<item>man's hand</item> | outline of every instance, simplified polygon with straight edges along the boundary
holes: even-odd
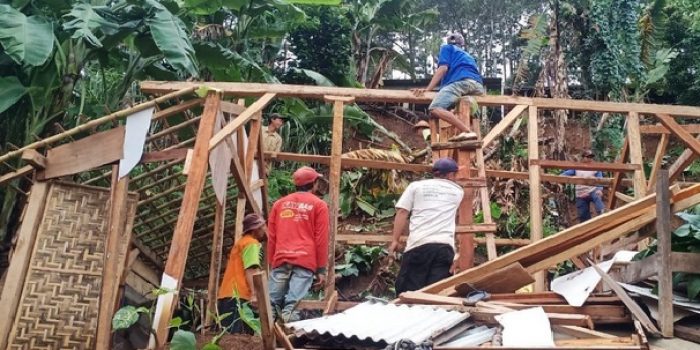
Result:
[[[313,285],[314,290],[318,290],[324,287],[326,278],[325,274],[320,273],[316,273],[318,274],[315,274],[314,279],[317,281]]]
[[[252,308],[257,310],[258,308],[258,301],[256,297],[252,297],[250,301],[249,300],[250,305]]]
[[[602,190],[598,189],[597,188],[594,192],[601,198],[602,198],[603,194]]]
[[[388,250],[388,254],[390,261],[391,261],[395,260],[397,251],[399,246],[399,241],[397,240],[392,240],[391,244],[389,246]]]
[[[416,96],[419,97],[423,96],[427,89],[423,88],[415,88],[417,89],[413,89],[409,90]]]
[[[449,270],[450,273],[453,274],[457,274],[455,273],[459,272],[458,265],[458,260],[454,260]]]

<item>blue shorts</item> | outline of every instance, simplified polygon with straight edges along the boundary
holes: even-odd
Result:
[[[471,95],[483,95],[485,92],[484,86],[479,82],[469,79],[454,82],[447,85],[440,89],[436,96],[428,108],[430,110],[438,108],[449,109],[453,107],[462,96]]]

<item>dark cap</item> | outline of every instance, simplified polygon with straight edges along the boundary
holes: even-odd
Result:
[[[448,44],[454,44],[462,47],[465,45],[465,41],[464,37],[459,33],[457,32],[453,32],[448,34],[447,41]]]
[[[458,165],[453,159],[448,157],[444,157],[439,159],[434,163],[432,168],[434,172],[445,174],[459,171],[458,170]]]
[[[288,117],[283,115],[279,113],[271,113],[269,117],[270,120],[274,119],[278,119],[287,120],[288,118]]]
[[[592,158],[594,157],[594,153],[590,150],[584,150],[582,155],[584,155],[582,156],[588,158]]]
[[[256,229],[261,227],[265,225],[265,220],[258,214],[252,213],[245,216],[243,222],[243,232],[248,232]]]

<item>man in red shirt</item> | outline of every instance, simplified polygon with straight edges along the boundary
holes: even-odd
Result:
[[[273,307],[281,309],[281,316],[285,322],[299,319],[294,310],[297,304],[308,292],[315,277],[317,286],[322,286],[325,280],[328,255],[329,214],[327,203],[312,193],[317,191],[319,178],[323,176],[312,168],[305,166],[298,169],[292,176],[297,191],[284,197],[274,203],[268,219],[268,239],[267,254],[271,269],[269,281],[270,297]]]

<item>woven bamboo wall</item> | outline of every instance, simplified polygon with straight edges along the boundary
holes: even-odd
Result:
[[[43,218],[39,228],[28,271],[17,312],[8,343],[9,349],[93,349],[95,342],[106,234],[108,227],[109,191],[105,189],[71,184],[53,183],[50,189]],[[127,227],[131,227],[135,212],[135,198],[130,198],[128,223]],[[126,252],[128,240],[123,240],[120,248],[122,262]]]

